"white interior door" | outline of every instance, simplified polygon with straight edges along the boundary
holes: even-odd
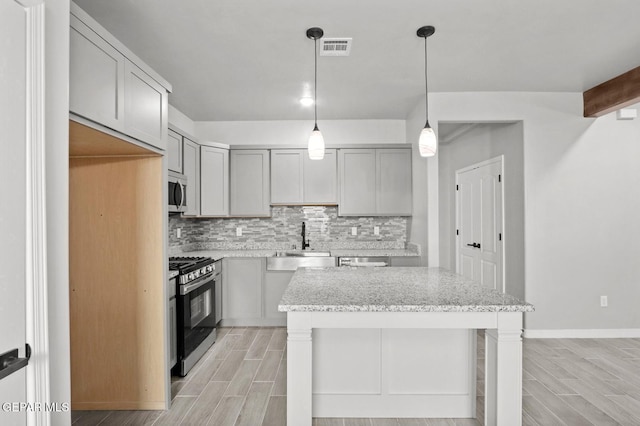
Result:
[[[457,250],[456,272],[468,278],[477,281],[488,287],[504,291],[503,272],[503,199],[502,180],[503,156],[460,170],[456,172]]]
[[[0,104],[0,127],[1,131],[0,180],[2,188],[2,202],[0,202],[0,233],[2,240],[0,247],[0,355],[14,349],[19,349],[19,357],[25,357],[26,325],[26,301],[25,297],[26,279],[26,138],[27,121],[26,110],[27,81],[26,64],[26,12],[24,7],[13,1],[0,1]],[[26,412],[14,413],[6,408],[6,403],[17,403],[26,401],[26,369],[23,368],[0,380],[0,403],[4,404],[0,409],[0,425],[26,425]]]

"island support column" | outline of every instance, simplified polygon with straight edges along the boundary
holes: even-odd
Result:
[[[311,313],[305,312],[287,312],[287,423],[296,426],[312,426],[312,342]]]
[[[508,426],[520,426],[522,422],[522,338],[523,316],[522,312],[499,312],[498,317],[498,324],[497,329],[487,329],[485,337],[485,425]]]

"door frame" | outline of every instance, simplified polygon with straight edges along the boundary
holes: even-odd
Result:
[[[26,133],[26,162],[25,166],[26,182],[26,276],[25,285],[26,341],[32,348],[31,358],[26,370],[26,403],[50,403],[48,290],[47,271],[46,205],[45,126],[45,0],[14,0],[25,10],[26,24],[26,101],[27,107],[25,113],[27,126]],[[27,414],[27,425],[50,425],[50,412],[46,410],[29,410]]]
[[[455,171],[455,184],[457,188],[461,174],[490,164],[497,163],[500,165],[500,173],[502,186],[500,184],[501,198],[501,222],[500,224],[502,237],[501,240],[502,245],[501,256],[501,263],[502,283],[500,291],[506,293],[506,273],[505,256],[508,236],[505,233],[505,196],[504,185],[505,179],[504,168],[504,154],[499,156],[470,165]],[[456,189],[455,194],[455,228],[454,232],[459,229],[460,223],[460,214],[459,210],[460,194]],[[459,274],[459,268],[460,246],[459,235],[455,235],[455,271]]]

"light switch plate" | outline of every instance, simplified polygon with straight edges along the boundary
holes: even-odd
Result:
[[[356,236],[357,234],[357,227],[352,227],[351,230],[351,235]]]
[[[176,231],[176,238],[181,238],[182,231],[181,228],[177,228]]]
[[[241,235],[242,237],[242,229],[241,227],[237,227],[236,230],[236,236],[240,237]]]
[[[380,227],[378,226],[374,226],[374,235],[379,235],[380,233]]]

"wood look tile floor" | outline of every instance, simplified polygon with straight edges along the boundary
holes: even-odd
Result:
[[[145,425],[282,426],[286,424],[286,330],[282,328],[247,328],[220,328],[218,340],[185,378],[174,377],[172,381],[172,408],[167,411],[73,411],[72,416],[73,426]],[[640,339],[525,339],[523,354],[523,426],[640,425]],[[389,426],[482,425],[482,420],[470,419],[391,419],[325,418],[314,419],[313,426]],[[478,332],[477,419],[484,417],[484,333]]]

